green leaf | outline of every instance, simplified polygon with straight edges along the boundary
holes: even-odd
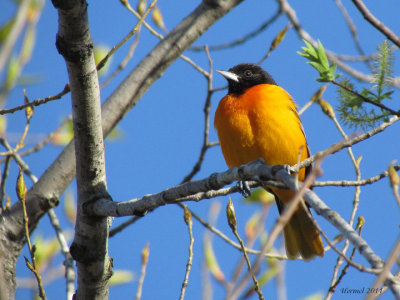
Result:
[[[18,59],[14,56],[12,56],[8,64],[7,72],[7,76],[5,82],[5,86],[7,90],[11,89],[14,85],[20,73],[20,69],[21,67]]]
[[[329,61],[322,43],[318,40],[318,49],[314,48],[310,43],[304,40],[307,47],[302,47],[303,52],[298,52],[298,54],[304,57],[309,60],[307,63],[317,70],[320,76],[316,80],[320,82],[331,82],[341,75],[339,74],[335,74],[337,65],[333,63],[329,66]]]
[[[302,49],[307,51],[304,52],[306,52],[310,55],[315,58],[318,58],[318,55],[316,50],[312,45],[312,44],[305,40],[303,40],[307,47]]]
[[[15,16],[12,16],[0,29],[0,44],[4,43],[4,42],[7,38],[9,34],[10,33],[15,21]]]
[[[326,71],[323,66],[324,65],[322,65],[318,62],[308,62],[308,64],[315,68],[320,74],[320,75],[326,72]]]
[[[329,69],[329,62],[324,48],[321,42],[318,39],[318,56],[321,63],[324,69]]]

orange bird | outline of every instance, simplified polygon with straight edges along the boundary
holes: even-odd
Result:
[[[246,63],[242,63],[232,68],[228,71],[217,71],[228,80],[228,93],[220,102],[215,114],[214,125],[217,131],[223,155],[229,167],[237,167],[262,157],[267,165],[293,165],[297,163],[300,155],[301,161],[310,156],[303,128],[297,112],[296,105],[289,94],[277,84],[269,74],[257,65]],[[300,254],[306,260],[312,259],[317,255],[322,257],[324,253],[323,245],[318,231],[309,216],[304,205],[300,204],[284,229],[284,235],[287,255],[290,259],[294,259]],[[294,196],[294,191],[272,187],[264,187],[274,194],[280,214]],[[299,170],[298,179],[303,182],[310,168]]]

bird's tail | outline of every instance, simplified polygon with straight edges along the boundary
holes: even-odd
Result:
[[[304,260],[309,260],[317,256],[323,257],[324,253],[323,244],[318,230],[311,219],[307,211],[307,208],[301,202],[300,204],[284,228],[284,234],[287,256],[291,259],[295,259],[300,253]],[[286,198],[284,194],[289,192],[287,189],[283,194],[281,189],[280,192],[274,194],[279,194],[276,200],[278,206],[279,212],[283,212],[283,204],[279,197]]]

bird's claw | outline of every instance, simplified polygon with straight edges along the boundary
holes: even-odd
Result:
[[[292,173],[291,168],[291,166],[287,164],[285,164],[284,166],[283,164],[283,169],[290,175]]]
[[[247,198],[251,196],[251,191],[247,181],[246,181],[241,180],[237,182],[237,186],[241,194],[244,198]]]

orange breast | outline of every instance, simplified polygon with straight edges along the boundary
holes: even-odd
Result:
[[[216,112],[214,124],[217,131],[224,157],[229,167],[238,166],[262,157],[268,165],[287,164],[292,165],[297,163],[301,147],[301,161],[308,157],[308,152],[305,138],[295,104],[288,93],[277,85],[261,84],[248,89],[245,93],[238,97],[228,94],[220,102]],[[304,180],[304,169],[299,174],[299,180]]]

